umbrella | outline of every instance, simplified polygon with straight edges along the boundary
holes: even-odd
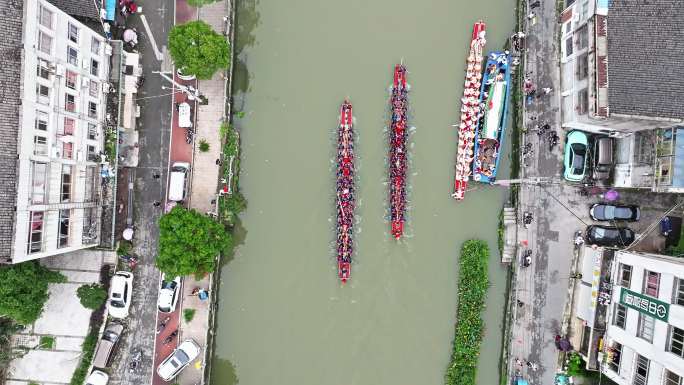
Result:
[[[616,190],[610,189],[612,190],[609,190],[605,193],[604,198],[608,201],[614,201],[618,199],[619,195],[619,194]]]
[[[528,381],[521,378],[517,378],[515,385],[528,385]]]
[[[559,349],[562,351],[567,352],[573,350],[573,348],[570,342],[567,338],[562,338],[559,342]]]
[[[134,234],[134,230],[131,228],[125,228],[122,235],[124,239],[129,241],[132,240]]]
[[[137,44],[138,43],[137,34],[133,29],[126,29],[123,34],[123,38],[124,42]]]

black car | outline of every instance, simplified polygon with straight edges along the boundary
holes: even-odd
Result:
[[[620,205],[600,204],[591,205],[590,211],[590,215],[593,220],[600,221],[611,221],[615,220],[630,221],[638,221],[640,217],[640,210],[638,206],[634,205]]]
[[[635,232],[628,228],[620,228],[612,226],[605,226],[593,225],[586,228],[585,240],[588,244],[613,247],[624,247],[629,245],[635,240]]]

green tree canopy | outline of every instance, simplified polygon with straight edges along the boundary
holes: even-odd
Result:
[[[169,276],[182,276],[193,274],[200,276],[215,269],[215,263],[217,255],[231,246],[232,238],[222,225],[216,222],[209,217],[201,214],[194,210],[187,210],[181,206],[177,206],[160,218],[160,226],[159,251],[156,261],[156,265],[161,271]]]
[[[0,316],[6,316],[21,324],[27,325],[32,323],[38,319],[49,296],[48,289],[48,283],[65,282],[65,278],[62,274],[45,268],[36,261],[31,261],[0,268]]]
[[[100,308],[104,303],[107,297],[107,293],[101,285],[97,284],[87,284],[80,286],[77,290],[77,295],[79,298],[82,305],[86,308],[96,310]]]
[[[187,0],[188,5],[195,7],[202,7],[202,6],[216,2],[218,0]]]
[[[201,79],[210,79],[218,69],[228,68],[230,61],[230,47],[225,37],[217,33],[206,23],[202,21],[194,21],[179,25],[174,26],[169,33],[169,51],[177,68],[182,68],[185,74],[192,74]]]

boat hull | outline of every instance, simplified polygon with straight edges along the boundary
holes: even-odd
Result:
[[[337,152],[336,185],[337,239],[336,246],[336,252],[338,268],[338,277],[344,285],[351,276],[351,267],[353,251],[353,235],[355,200],[355,169],[353,117],[351,102],[345,101],[340,108],[340,114],[337,139],[338,139]]]
[[[395,66],[390,102],[389,147],[388,163],[389,167],[388,175],[391,234],[396,240],[400,239],[404,231],[406,204],[406,191],[407,159],[408,153],[406,144],[408,136],[407,114],[408,108],[408,88],[406,76],[407,71],[402,63]]]

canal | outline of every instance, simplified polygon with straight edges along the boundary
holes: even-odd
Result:
[[[314,1],[238,0],[234,108],[238,113],[234,124],[240,129],[243,149],[241,187],[250,204],[242,217],[244,236],[233,258],[222,267],[212,385],[340,385],[441,384],[451,351],[456,309],[458,255],[462,242],[473,237],[487,240],[492,251],[490,267],[491,284],[485,316],[486,328],[478,376],[479,385],[497,384],[506,278],[506,270],[500,265],[497,244],[498,215],[507,191],[477,185],[460,204],[450,198],[456,145],[456,129],[452,127],[459,117],[465,58],[473,22],[482,17],[487,24],[488,50],[501,49],[514,24],[513,0],[434,0],[430,2],[379,0]],[[332,166],[333,140],[340,103],[348,96],[354,106],[358,161],[356,249],[351,281],[343,288],[338,281],[332,248],[334,203]],[[398,242],[390,238],[387,214],[385,175],[387,102],[392,66],[403,59],[409,70],[411,126],[416,127],[410,138],[409,201],[407,237]]]

